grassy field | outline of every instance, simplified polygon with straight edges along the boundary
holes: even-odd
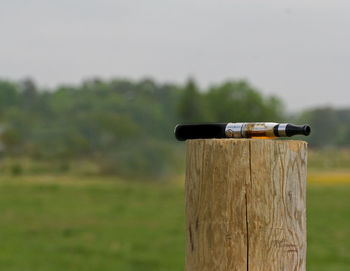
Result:
[[[52,177],[48,176],[34,177],[0,177],[0,268],[7,271],[76,270],[114,270],[127,271],[184,270],[184,193],[182,185],[175,183],[158,183],[146,184],[133,182],[129,183],[111,179],[97,179],[81,180],[71,177]],[[350,271],[350,174],[327,175],[327,180],[318,177],[317,173],[311,173],[308,192],[308,271]]]

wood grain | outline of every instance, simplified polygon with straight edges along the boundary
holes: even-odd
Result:
[[[306,186],[306,143],[302,141],[290,141],[235,139],[212,139],[208,140],[187,140],[186,175],[186,252],[185,271],[244,271],[248,270],[305,271],[306,241],[305,194]]]

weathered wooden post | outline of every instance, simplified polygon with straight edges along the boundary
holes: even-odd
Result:
[[[287,141],[248,139],[200,139],[187,141],[186,198],[186,256],[185,271],[306,271],[306,173],[307,155],[307,144],[303,141]]]

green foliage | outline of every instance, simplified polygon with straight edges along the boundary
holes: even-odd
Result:
[[[18,99],[19,95],[17,86],[13,83],[8,81],[0,81],[0,112],[2,112],[5,107],[9,107],[14,105],[18,103]]]
[[[245,121],[249,122],[260,121],[277,121],[283,118],[282,102],[275,97],[271,97],[265,98],[256,90],[245,81],[239,81],[237,82],[227,82],[221,85],[210,88],[208,93],[206,93],[206,98],[214,121],[221,122],[240,122]]]
[[[202,122],[208,119],[208,113],[209,115],[208,109],[206,105],[205,97],[200,93],[194,80],[190,78],[186,84],[186,85],[182,91],[182,94],[179,100],[178,111],[180,120],[185,123],[191,123]]]
[[[169,84],[159,84],[150,79],[145,79],[137,82],[115,79],[108,81],[97,79],[88,80],[77,86],[60,86],[50,91],[38,88],[33,81],[27,79],[17,83],[0,80],[0,150],[3,156],[23,156],[41,160],[64,161],[71,162],[75,160],[88,159],[94,162],[103,174],[118,174],[124,177],[160,178],[183,169],[183,148],[174,141],[173,128],[179,122],[230,122],[253,121],[289,121],[297,123],[309,123],[312,128],[311,136],[303,139],[308,141],[311,147],[350,147],[350,109],[337,110],[329,107],[307,110],[293,118],[287,117],[281,100],[274,96],[265,96],[245,81],[229,81],[213,86],[206,90],[200,89],[193,79],[189,79],[184,86]]]
[[[276,97],[264,97],[245,81],[229,82],[213,87],[206,91],[199,88],[192,78],[183,86],[168,84],[158,84],[149,78],[136,82],[115,79],[108,81],[97,79],[88,80],[77,86],[60,86],[50,91],[38,88],[32,80],[27,79],[17,83],[0,80],[0,138],[4,156],[21,156],[48,161],[65,161],[69,163],[75,160],[88,159],[97,164],[102,174],[117,174],[124,177],[160,178],[177,172],[183,168],[183,147],[176,143],[173,134],[173,129],[178,122],[239,121],[269,121],[278,120],[283,114],[281,103]]]

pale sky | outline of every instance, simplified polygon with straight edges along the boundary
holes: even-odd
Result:
[[[310,106],[330,105],[350,107],[350,0],[327,0],[281,0],[173,0],[0,0],[0,77],[17,80],[30,76],[41,86],[53,87],[63,83],[77,84],[83,79],[97,76],[107,79],[114,77],[124,77],[132,79],[151,77],[160,82],[183,82],[192,75],[203,87],[229,79],[246,79],[265,94],[274,94],[282,98],[291,112]]]

